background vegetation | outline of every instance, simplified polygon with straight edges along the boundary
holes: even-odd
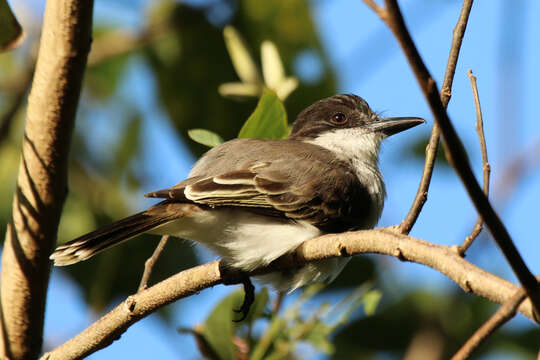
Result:
[[[208,148],[187,138],[188,129],[201,128],[212,130],[226,140],[234,138],[257,105],[258,97],[224,97],[217,91],[222,84],[239,81],[223,36],[224,25],[234,25],[258,64],[262,41],[272,40],[279,52],[287,75],[298,77],[300,86],[283,101],[290,123],[301,109],[318,99],[340,92],[353,92],[367,99],[375,110],[398,115],[420,116],[433,121],[401,53],[385,26],[359,1],[271,1],[243,0],[159,1],[97,1],[93,31],[94,37],[73,136],[69,167],[69,192],[57,236],[61,243],[151,204],[141,194],[171,185],[186,176],[190,164]],[[272,312],[277,297],[260,288],[255,312],[246,324],[237,327],[230,322],[237,292],[226,298],[230,289],[212,289],[163,309],[152,320],[139,323],[153,336],[131,329],[121,340],[91,358],[116,358],[119,353],[138,359],[145,342],[160,344],[153,349],[168,347],[158,358],[198,358],[199,351],[211,358],[241,359],[243,351],[278,358],[306,358],[306,354],[334,359],[419,358],[417,351],[427,351],[422,358],[449,358],[496,309],[495,305],[480,297],[467,295],[440,275],[411,264],[398,264],[395,259],[357,255],[333,285],[287,296],[278,315]],[[540,32],[529,14],[540,8],[535,1],[479,3],[472,13],[449,110],[464,139],[473,165],[480,175],[481,165],[474,130],[474,108],[464,69],[471,68],[478,74],[495,187],[492,196],[532,269],[539,269],[537,235],[532,229],[538,214],[538,125],[534,96],[539,73],[531,64],[540,61],[539,49],[533,45]],[[154,237],[143,236],[82,263],[53,272],[44,342],[48,350],[80,331],[92,319],[137,290],[144,263],[158,243]],[[39,1],[23,1],[13,6],[28,36],[20,48],[0,55],[0,222],[0,233],[5,233],[11,210],[23,132],[26,97],[34,64],[42,10]],[[412,234],[436,243],[459,244],[477,219],[459,182],[443,160],[438,162],[429,200]],[[412,201],[421,171],[428,134],[428,128],[385,145],[381,164],[390,190],[381,226],[400,222]],[[451,37],[461,3],[457,1],[404,0],[404,14],[425,60],[437,79],[442,78]],[[518,318],[497,332],[474,355],[480,358],[535,358],[538,351],[540,330],[528,320]],[[212,258],[183,241],[170,240],[152,274],[152,283]],[[485,233],[473,246],[467,259],[504,277],[512,277]],[[78,329],[60,314],[82,304],[74,317]],[[234,339],[234,347],[219,343],[219,337]],[[70,296],[83,301],[75,306]]]

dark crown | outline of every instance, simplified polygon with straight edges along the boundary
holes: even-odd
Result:
[[[348,120],[347,125],[341,127],[358,127],[377,118],[377,116],[370,108],[367,102],[359,96],[352,94],[342,94],[319,100],[302,111],[297,117],[295,121],[289,138],[298,139],[306,139],[313,138],[326,131],[332,130],[336,127],[330,123],[330,119],[337,114],[342,114],[346,116]]]

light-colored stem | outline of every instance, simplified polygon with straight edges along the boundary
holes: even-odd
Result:
[[[426,151],[425,163],[417,193],[409,211],[399,227],[400,231],[405,234],[409,233],[417,220],[420,213],[428,197],[428,192],[435,164],[436,157],[439,147],[440,129],[437,123],[434,123]],[[453,31],[452,43],[450,49],[440,96],[442,104],[446,108],[450,100],[453,81],[461,47],[473,3],[473,0],[464,0],[460,14],[456,25]]]
[[[150,278],[154,266],[166,245],[171,235],[163,235],[160,240],[156,248],[150,258],[146,260],[142,277],[137,292],[140,292],[144,290],[148,287],[148,282]]]
[[[462,182],[471,200],[493,237],[499,248],[507,260],[514,273],[521,283],[534,304],[539,320],[540,318],[540,285],[524,261],[514,243],[508,231],[479,185],[473,173],[464,147],[443,105],[434,80],[424,63],[409,33],[399,7],[396,0],[385,0],[385,14],[383,18],[398,41],[421,88],[444,138],[444,145],[447,158]]]
[[[483,190],[487,197],[489,193],[490,165],[488,160],[488,156],[486,143],[483,124],[483,117],[479,97],[476,78],[469,68],[468,74],[471,84],[475,104],[476,118],[476,129],[478,136],[481,151],[483,174]],[[463,257],[483,228],[483,218],[479,215],[475,224],[470,234],[465,239],[463,243],[458,248],[459,252]]]
[[[517,291],[519,287],[479,268],[465,260],[451,247],[434,244],[387,229],[378,229],[324,236],[304,242],[294,253],[284,256],[266,268],[256,270],[249,275],[258,275],[278,270],[297,267],[304,263],[333,257],[348,256],[364,253],[386,254],[402,260],[424,264],[446,275],[466,291],[485,297],[495,302],[504,303]],[[76,359],[84,357],[108,345],[122,334],[131,325],[159,308],[179,299],[195,294],[203,289],[222,283],[227,274],[220,267],[220,261],[215,261],[179,273],[149,288],[130,297],[85,330],[59,347],[44,355],[43,359],[57,360]],[[517,310],[532,319],[531,303],[527,299]]]
[[[35,359],[41,351],[45,302],[50,268],[49,255],[54,246],[61,211],[67,191],[67,175],[68,153],[87,55],[90,50],[93,1],[65,0],[47,2],[38,58],[31,91],[29,95],[24,136],[16,190],[13,202],[12,219],[8,225],[3,251],[0,286],[1,314],[0,358],[19,359]]]

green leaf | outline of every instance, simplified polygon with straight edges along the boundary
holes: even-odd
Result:
[[[85,77],[85,83],[91,95],[97,99],[101,100],[105,100],[113,96],[121,84],[127,69],[130,57],[128,53],[123,55],[117,56],[106,61],[99,62],[88,68]]]
[[[245,323],[253,323],[258,319],[263,316],[264,311],[269,299],[268,288],[264,287],[256,296],[254,302],[251,307],[250,311],[246,319],[245,318]]]
[[[236,350],[233,341],[235,335],[236,325],[233,318],[234,313],[232,309],[237,308],[242,301],[243,292],[239,291],[235,291],[220,302],[208,317],[204,325],[202,333],[206,340],[218,355],[221,360],[236,360]]]
[[[274,316],[266,330],[259,340],[259,341],[254,347],[249,360],[261,360],[264,356],[273,343],[275,342],[277,337],[280,336],[286,327],[286,320],[277,316]]]
[[[221,96],[230,98],[235,99],[244,99],[252,97],[256,97],[260,96],[263,90],[263,85],[237,82],[230,82],[222,84],[218,87],[218,91]]]
[[[273,91],[266,90],[259,101],[255,110],[244,124],[238,136],[240,138],[272,138],[277,139],[286,137],[288,133],[287,115],[283,104],[278,97]]]
[[[23,37],[23,33],[22,28],[13,14],[6,0],[0,0],[0,52],[12,49],[14,47],[20,42]]]
[[[374,314],[382,296],[382,295],[381,291],[377,290],[371,290],[364,294],[364,295],[362,300],[364,305],[364,310],[367,316],[370,316]]]
[[[273,42],[267,40],[262,43],[261,48],[261,56],[263,75],[265,83],[268,87],[273,89],[277,90],[285,78],[285,72],[282,61],[279,55],[277,48]]]
[[[117,176],[121,177],[129,163],[135,156],[137,152],[140,148],[141,132],[142,120],[140,114],[134,113],[130,118],[122,131],[122,134],[119,138],[117,147],[115,148],[114,167]]]
[[[276,90],[276,92],[279,98],[283,100],[287,98],[299,85],[299,83],[297,79],[293,77],[288,77],[284,79],[284,80]]]
[[[305,340],[312,344],[315,348],[321,351],[326,354],[331,354],[335,352],[335,349],[332,343],[328,338],[333,329],[334,328],[325,324],[321,321],[317,321],[317,322],[313,327],[306,335]]]
[[[219,135],[211,131],[204,129],[192,129],[188,131],[188,136],[194,141],[209,147],[214,147],[219,145],[223,143],[224,141]]]

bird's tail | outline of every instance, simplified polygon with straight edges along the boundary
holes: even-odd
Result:
[[[85,260],[93,256],[99,252],[158,226],[179,217],[180,214],[166,210],[166,204],[161,203],[147,210],[128,217],[82,236],[57,247],[49,259],[54,260],[54,265],[59,266],[65,266]],[[156,211],[162,205],[163,211]]]

